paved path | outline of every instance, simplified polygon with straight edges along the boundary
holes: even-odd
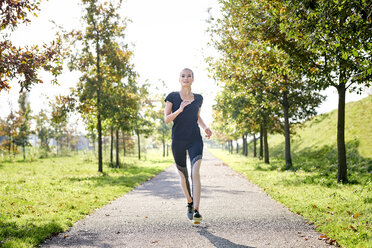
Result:
[[[152,179],[137,187],[132,191],[76,223],[70,230],[46,241],[41,247],[204,247],[287,247],[329,247],[324,241],[318,240],[320,234],[314,231],[313,227],[305,223],[301,217],[290,212],[287,208],[268,197],[266,193],[206,151],[201,169],[202,179],[202,197],[200,210],[204,218],[202,224],[195,226],[186,218],[186,203],[178,182],[178,175],[173,165]]]

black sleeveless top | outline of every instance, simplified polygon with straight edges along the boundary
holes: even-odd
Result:
[[[199,109],[202,105],[203,101],[203,97],[199,94],[194,93],[194,100],[191,104],[187,105],[181,113],[173,120],[172,135],[172,141],[187,141],[191,142],[193,141],[202,140],[198,123],[197,124],[198,119],[198,115]],[[172,92],[166,97],[165,101],[168,101],[172,103],[172,112],[174,112],[179,108],[182,101],[181,97],[179,92]]]

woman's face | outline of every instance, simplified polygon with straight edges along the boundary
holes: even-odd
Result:
[[[179,82],[180,82],[183,87],[186,86],[191,86],[191,85],[193,82],[194,81],[192,73],[190,70],[183,70],[180,74]]]

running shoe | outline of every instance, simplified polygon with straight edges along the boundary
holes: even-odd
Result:
[[[190,219],[188,220],[193,220],[193,214],[194,210],[193,206],[193,202],[189,203],[187,205],[187,217]]]
[[[193,224],[200,224],[202,220],[202,216],[200,214],[197,210],[194,211],[193,220]]]

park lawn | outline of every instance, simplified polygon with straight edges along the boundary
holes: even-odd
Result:
[[[337,159],[337,110],[333,110],[333,111],[316,116],[306,121],[300,125],[291,125],[291,132],[296,132],[291,135],[291,149],[292,153],[315,152],[326,149],[332,150],[332,153],[328,152],[327,156],[334,154],[336,161]],[[345,107],[345,142],[349,153],[352,149],[355,156],[359,156],[365,158],[372,158],[372,95],[371,95],[358,101],[347,103]],[[284,142],[284,134],[270,134],[269,137],[270,154],[277,157],[283,156]]]
[[[141,183],[149,179],[173,163],[171,157],[162,157],[160,151],[147,152],[146,158],[140,161],[134,156],[124,158],[125,162],[120,168],[112,168],[105,164],[103,168],[104,174],[97,172],[98,168],[97,161],[92,153],[70,156],[41,159],[30,162],[0,162],[0,247],[35,247],[48,238],[58,233],[65,231],[77,221],[96,210],[128,192]]]
[[[302,216],[311,223],[313,223],[319,232],[326,236],[328,242],[335,240],[342,247],[372,247],[372,233],[371,229],[372,211],[372,182],[370,173],[365,172],[357,174],[354,170],[349,177],[354,178],[359,178],[352,183],[348,184],[337,184],[334,171],[329,171],[326,166],[318,170],[305,170],[301,169],[301,160],[294,160],[294,164],[297,164],[298,171],[283,171],[284,161],[279,159],[271,159],[271,164],[267,165],[256,158],[246,157],[242,155],[230,154],[226,151],[218,149],[210,149],[211,152],[235,170],[245,176],[253,183],[264,189],[266,193],[289,208],[293,212]],[[303,167],[309,166],[306,163]]]

